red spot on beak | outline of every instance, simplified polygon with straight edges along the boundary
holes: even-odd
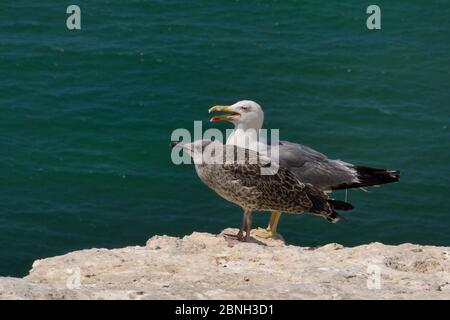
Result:
[[[220,117],[216,116],[214,118],[213,116],[210,120],[210,122],[217,122],[222,120]]]

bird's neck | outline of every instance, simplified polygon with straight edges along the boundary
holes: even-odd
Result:
[[[234,127],[235,132],[237,130],[248,131],[250,130],[258,132],[259,132],[260,129],[261,131],[262,125],[254,122],[250,123],[242,122],[238,122],[240,123],[235,123],[235,129]]]
[[[234,130],[228,138],[226,144],[230,145],[234,145],[238,146],[242,148],[247,148],[253,150],[258,151],[258,144],[263,143],[265,145],[266,141],[260,134],[260,129],[248,128],[244,126],[237,124]]]

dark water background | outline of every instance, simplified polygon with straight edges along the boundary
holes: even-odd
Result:
[[[172,130],[182,127],[193,130],[193,120],[204,120],[204,127],[209,128],[207,109],[212,105],[232,103],[242,99],[252,99],[264,106],[267,128],[280,128],[281,138],[309,145],[331,157],[373,166],[386,166],[402,169],[402,182],[367,192],[355,191],[348,195],[357,208],[347,215],[349,222],[333,225],[312,216],[283,216],[279,230],[291,244],[310,246],[336,242],[351,246],[376,241],[392,244],[407,242],[450,246],[449,164],[450,5],[449,1],[377,1],[382,11],[382,31],[368,31],[365,25],[367,1],[74,1],[82,10],[82,31],[68,31],[65,25],[67,3],[59,1],[6,1],[0,3],[0,275],[24,275],[29,269],[33,260],[84,248],[141,245],[154,234],[185,235],[194,231],[217,232],[228,226],[239,226],[241,219],[240,209],[224,201],[199,182],[192,166],[173,166],[168,143]],[[264,213],[256,215],[255,225],[265,226],[269,216]],[[226,123],[218,125],[222,129],[231,127]]]

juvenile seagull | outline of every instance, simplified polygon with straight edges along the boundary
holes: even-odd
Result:
[[[336,222],[340,219],[338,213],[333,209],[348,210],[353,207],[345,202],[331,199],[323,192],[315,188],[310,184],[300,182],[297,177],[286,168],[279,168],[274,175],[261,175],[261,169],[269,164],[270,160],[251,150],[231,145],[224,145],[218,141],[198,140],[192,143],[173,142],[172,147],[180,147],[188,153],[194,161],[196,171],[200,179],[209,187],[225,199],[240,206],[244,211],[243,221],[237,237],[241,241],[249,241],[253,211],[279,211],[291,213],[309,213],[323,217],[331,222]]]
[[[281,167],[286,167],[296,175],[298,179],[304,183],[309,183],[319,190],[325,191],[372,186],[398,181],[401,173],[397,170],[379,169],[356,165],[342,161],[329,159],[327,156],[304,145],[294,143],[287,141],[280,141],[278,162]],[[215,106],[209,109],[209,113],[219,111],[225,112],[229,114],[211,117],[211,122],[227,120],[235,125],[234,130],[227,140],[227,145],[235,145],[254,150],[266,155],[270,155],[270,146],[259,133],[264,121],[264,113],[260,105],[253,101],[245,100],[229,106]],[[265,232],[260,232],[259,236],[268,237],[277,237],[277,226],[282,210],[272,212],[268,227]]]

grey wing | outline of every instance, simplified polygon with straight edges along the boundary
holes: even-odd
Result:
[[[351,164],[341,161],[328,159],[325,155],[306,146],[286,141],[280,141],[279,146],[279,160],[280,166],[285,167],[292,171],[302,183],[309,183],[321,190],[330,190],[334,187],[344,184],[350,184],[359,182],[356,171],[353,169]]]

